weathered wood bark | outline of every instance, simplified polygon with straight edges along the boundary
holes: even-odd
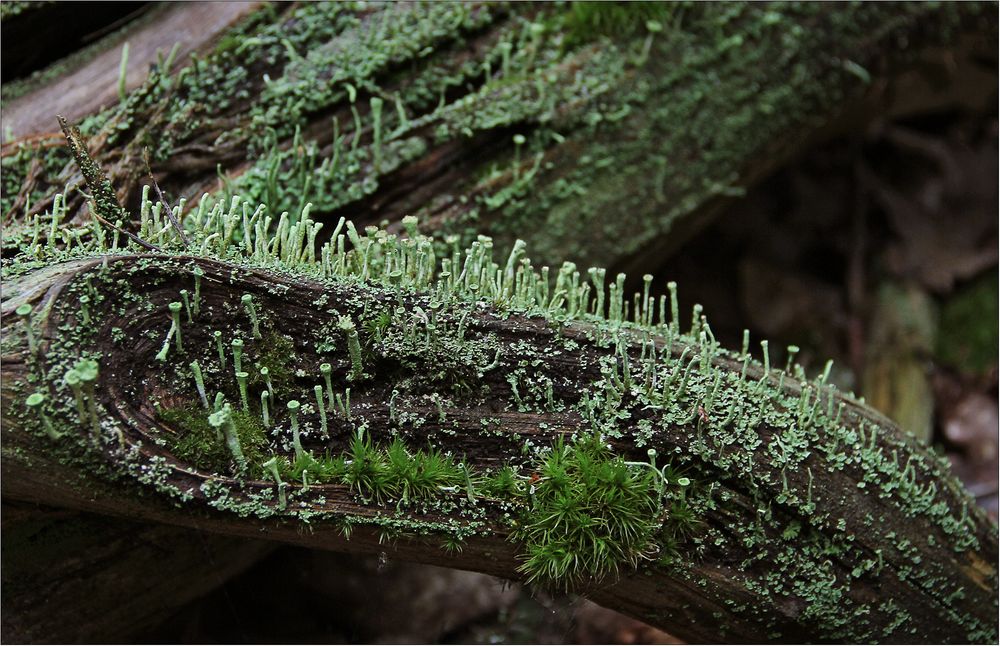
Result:
[[[104,643],[129,641],[137,632],[157,625],[188,603],[213,590],[274,549],[275,545],[266,541],[242,539],[169,525],[152,525],[121,519],[49,508],[4,503],[2,545],[3,640],[9,643]]]
[[[122,49],[127,42],[129,47],[124,84],[126,91],[133,91],[143,83],[151,66],[155,66],[159,57],[165,58],[175,45],[174,62],[179,65],[193,53],[201,51],[239,20],[259,7],[259,2],[237,2],[164,3],[152,9],[127,28],[104,39],[90,56],[83,57],[78,54],[59,64],[62,73],[43,83],[36,81],[25,87],[23,93],[8,101],[4,108],[4,119],[14,139],[22,139],[53,132],[53,115],[59,114],[74,122],[96,113],[118,102]],[[72,30],[73,25],[64,25],[63,29]]]
[[[352,362],[342,350],[332,357],[315,345],[340,314],[362,321],[384,307],[434,312],[427,298],[353,283],[327,283],[196,258],[126,256],[61,263],[8,281],[3,301],[3,493],[14,499],[341,551],[388,552],[394,557],[517,578],[522,558],[499,500],[481,499],[470,514],[458,492],[450,505],[377,504],[336,483],[290,488],[288,509],[280,506],[272,483],[212,472],[175,458],[169,447],[179,431],[162,421],[156,408],[196,400],[189,379],[180,387],[153,357],[163,335],[166,306],[200,269],[202,310],[194,325],[184,325],[184,344],[214,352],[211,329],[228,329],[242,294],[252,294],[260,318],[295,343],[291,368],[316,376],[319,361],[333,361],[336,386],[350,385],[353,418],[330,418],[330,440],[317,434],[315,414],[300,421],[312,430],[302,443],[317,454],[344,449],[360,423],[380,443],[394,429],[416,447],[430,441],[479,467],[525,463],[521,448],[590,428],[579,410],[583,398],[608,389],[603,371],[625,352],[637,372],[645,354],[641,334],[624,331],[616,343],[597,323],[562,322],[518,315],[500,316],[484,304],[468,309],[465,323],[445,307],[434,330],[416,328],[428,347],[404,357],[372,349],[373,371],[364,379],[347,382]],[[880,415],[830,389],[764,371],[753,361],[745,375],[740,356],[710,350],[683,336],[664,352],[664,337],[651,338],[677,376],[685,351],[712,355],[710,368],[688,370],[675,397],[685,412],[704,405],[709,412],[678,422],[665,405],[644,405],[640,386],[624,389],[610,443],[630,460],[645,460],[643,442],[686,468],[696,485],[689,494],[702,521],[671,566],[646,563],[612,581],[593,582],[580,591],[595,600],[692,641],[841,640],[912,642],[990,641],[996,637],[997,529],[962,491],[937,457]],[[91,424],[78,425],[72,398],[53,376],[80,353],[101,354],[96,403],[103,422],[96,447]],[[441,372],[447,356],[431,350],[431,338],[451,338],[457,324],[466,344],[495,343],[501,350],[491,366],[456,366]],[[706,401],[684,399],[703,385],[705,369],[726,379],[723,391],[742,412],[730,423]],[[46,439],[42,420],[24,415],[24,396],[37,388],[59,404],[51,422],[68,434],[55,442]],[[25,302],[34,304],[41,346],[33,359],[13,310]],[[816,411],[844,406],[837,417],[811,429],[781,416],[804,402]],[[89,325],[67,343],[64,326],[82,323],[78,296],[90,284],[101,294],[88,307]],[[419,393],[463,383],[464,370],[480,373],[476,388],[459,387],[434,400]],[[469,529],[461,551],[447,553],[440,548],[441,534]],[[532,385],[547,380],[552,390],[536,401]],[[770,393],[758,416],[752,412],[762,391]],[[777,450],[798,455],[781,468]],[[392,317],[388,330],[414,324]],[[345,517],[356,530],[345,537]]]
[[[267,204],[275,215],[313,203],[313,217],[332,223],[345,214],[360,226],[414,214],[430,226],[461,234],[488,233],[501,240],[526,239],[537,260],[551,264],[567,260],[641,274],[648,259],[678,245],[733,195],[738,195],[821,134],[839,130],[838,114],[854,125],[882,114],[971,99],[964,91],[942,92],[940,78],[968,79],[995,50],[996,12],[987,4],[893,4],[665,5],[648,28],[642,13],[610,40],[593,24],[568,21],[572,12],[553,5],[458,5],[434,7],[408,4],[280,6],[263,9],[238,29],[219,34],[219,45],[172,80],[157,72],[122,105],[110,107],[90,123],[92,150],[125,204],[135,204],[143,175],[142,149],[151,149],[154,172],[170,196],[197,200],[203,192],[220,190],[219,171],[232,192]],[[81,180],[73,165],[32,173],[26,163],[22,173],[37,183],[29,211],[40,214],[50,205],[52,194]],[[36,136],[37,119],[48,112],[43,132],[55,133],[55,108],[28,95],[7,107],[16,134]],[[84,222],[85,200],[74,194],[70,204]],[[906,70],[908,82],[893,82]]]

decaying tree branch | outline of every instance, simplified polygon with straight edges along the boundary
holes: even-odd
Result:
[[[128,91],[134,90],[145,81],[149,68],[172,52],[172,61],[180,66],[190,54],[209,47],[220,34],[260,7],[260,2],[166,3],[154,6],[144,16],[94,45],[94,50],[80,53],[57,63],[38,78],[8,86],[4,111],[5,123],[10,126],[11,134],[18,140],[52,132],[54,114],[64,114],[70,121],[77,122],[90,114],[95,114],[119,101],[119,84],[123,81]],[[124,77],[121,73],[122,48],[126,42],[130,45]],[[55,27],[65,29],[79,29],[78,25],[66,24]],[[26,41],[30,39],[30,34],[23,34]]]

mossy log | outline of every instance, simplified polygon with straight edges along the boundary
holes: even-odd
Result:
[[[123,205],[136,205],[145,173],[141,152],[150,150],[153,170],[172,202],[183,196],[193,205],[204,192],[238,194],[252,202],[266,202],[275,215],[313,203],[315,219],[332,224],[344,214],[361,227],[416,214],[426,225],[470,239],[485,232],[504,242],[525,238],[539,262],[597,264],[640,274],[649,258],[678,245],[723,203],[783,163],[814,138],[837,128],[837,117],[847,115],[852,124],[891,112],[947,103],[947,78],[963,78],[996,50],[996,13],[989,3],[836,3],[603,5],[510,4],[310,3],[266,5],[201,48],[202,57],[179,66],[161,62],[129,97],[83,119],[95,159],[106,169]],[[9,219],[27,222],[50,207],[54,194],[82,180],[65,150],[53,150],[46,133],[31,132],[8,120],[28,151],[15,141],[4,148],[8,188],[2,211]],[[9,103],[9,115],[49,113],[44,129],[58,140],[54,108],[27,95]],[[85,198],[70,192],[70,214],[85,224]],[[902,71],[914,72],[934,83],[894,83]]]
[[[294,268],[180,255],[114,255],[64,261],[6,278],[3,305],[3,497],[340,551],[373,553],[566,587],[690,641],[781,641],[992,642],[997,634],[997,530],[948,471],[947,462],[875,412],[790,364],[787,373],[739,353],[718,349],[697,310],[689,332],[648,298],[638,302],[637,323],[626,323],[621,288],[571,304],[543,298],[544,308],[525,306],[526,273],[508,276],[522,300],[503,300],[476,284],[458,284],[446,273],[427,275],[421,263],[396,265],[407,245],[383,236],[374,248],[362,237],[337,276],[322,278]],[[527,550],[544,486],[576,487],[557,463],[589,435],[617,457],[622,481],[600,487],[646,487],[660,504],[653,513],[626,507],[600,516],[606,524],[633,522],[642,544],[593,570],[572,563],[619,545],[595,528],[568,525]],[[201,390],[240,402],[228,340],[242,334],[242,369],[269,367],[272,381],[250,383],[251,402],[273,391],[269,433],[256,438],[241,425],[242,459],[217,459],[207,445],[225,446],[220,436],[194,452],[182,442],[205,424]],[[462,460],[460,484],[418,494],[391,479],[396,459],[378,451],[395,438],[408,447],[404,462],[428,445]],[[65,373],[82,360],[94,366],[76,400]],[[183,348],[167,307],[183,289],[194,312],[179,316]],[[330,480],[312,456],[347,454]],[[308,399],[318,384],[319,406],[298,408],[296,419],[279,402]],[[311,479],[291,480],[287,466],[291,461],[314,468]],[[541,557],[557,572],[549,580],[532,568]],[[591,532],[567,554],[566,534]],[[281,474],[262,461],[271,452],[286,465]],[[259,431],[263,409],[242,404]],[[362,454],[372,469],[369,480],[357,477]],[[579,455],[572,478],[590,478]],[[45,405],[25,407],[31,393],[42,393]],[[510,466],[508,485],[492,484]],[[285,344],[277,363],[268,350]],[[200,379],[187,366],[200,361]],[[26,303],[33,314],[14,316]],[[215,329],[228,341],[217,347]]]

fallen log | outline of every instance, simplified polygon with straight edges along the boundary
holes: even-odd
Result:
[[[40,248],[6,269],[3,318],[3,491],[6,498],[349,552],[387,552],[395,558],[468,569],[575,591],[690,641],[793,641],[988,642],[996,639],[997,531],[949,472],[946,461],[876,412],[793,364],[794,347],[783,370],[772,366],[765,341],[761,360],[720,348],[699,308],[682,322],[673,287],[625,297],[623,275],[608,284],[601,269],[585,278],[568,262],[551,278],[523,257],[523,244],[497,263],[486,238],[464,251],[434,244],[408,220],[409,238],[346,229],[354,250],[344,251],[344,233],[316,250],[309,216],[274,226],[236,204],[230,213],[205,206],[188,226],[198,234],[184,250],[170,226],[143,224],[163,253],[144,254],[108,243],[75,249],[76,259]],[[244,217],[242,241],[226,236]],[[147,203],[143,219],[158,217]]]

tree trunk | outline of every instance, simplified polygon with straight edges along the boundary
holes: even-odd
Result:
[[[559,477],[545,457],[578,450],[560,448],[555,439],[599,433],[638,480],[654,459],[672,463],[663,479],[646,482],[670,512],[651,511],[654,529],[633,552],[599,570],[582,569],[541,581],[574,589],[597,601],[691,641],[991,641],[996,636],[996,530],[935,455],[881,416],[818,380],[771,369],[716,347],[703,319],[687,334],[640,305],[639,324],[623,323],[621,292],[612,284],[605,318],[582,314],[605,309],[586,295],[572,319],[572,303],[497,298],[529,280],[524,265],[506,285],[470,289],[444,278],[394,270],[408,243],[382,238],[375,248],[358,237],[358,251],[334,261],[339,277],[309,278],[299,269],[268,269],[187,256],[101,256],[56,264],[8,280],[4,301],[3,480],[4,497],[334,550],[373,553],[516,578],[535,574],[530,549],[546,550],[517,531],[539,520],[541,490]],[[280,405],[294,397],[309,403],[313,384],[323,384],[319,363],[331,363],[332,391],[350,390],[348,406],[327,406],[328,438],[321,433],[318,407],[302,408],[296,421],[304,451],[362,460],[352,438],[370,438],[378,448],[400,437],[413,455],[429,444],[464,459],[465,482],[431,493],[405,495],[403,475],[374,486],[346,475],[276,486],[260,451],[244,443],[246,470],[235,459],[212,463],[210,446],[185,454],[183,440],[197,431],[197,421],[173,413],[202,408],[188,362],[199,361],[207,391],[240,402],[233,380],[222,368],[211,331],[220,330],[227,341],[243,329],[243,366],[267,364],[269,348],[287,343],[279,362],[270,364],[273,387],[270,450],[291,456],[290,414]],[[62,375],[80,357],[99,357],[99,377],[79,412]],[[196,302],[193,322],[182,322],[183,354],[171,342],[167,306],[184,288]],[[503,494],[487,483],[501,465],[512,465],[523,488]],[[23,321],[12,314],[25,302],[34,307],[35,354],[28,349]],[[31,391],[43,392],[48,403],[26,416],[25,398]],[[240,302],[245,293],[255,305],[256,326]],[[266,385],[250,384],[251,402],[257,402]],[[581,561],[600,539],[578,545]],[[167,338],[167,361],[153,358]]]

